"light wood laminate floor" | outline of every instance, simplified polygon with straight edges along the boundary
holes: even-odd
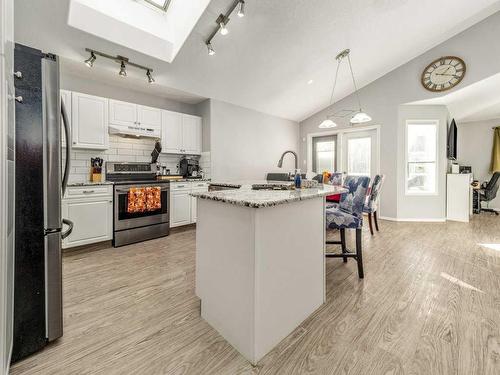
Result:
[[[191,228],[160,239],[129,246],[65,254],[64,259],[64,337],[41,352],[13,366],[11,374],[205,374],[423,374],[500,375],[500,219],[484,213],[470,223],[400,223],[380,221],[381,232],[372,236],[364,229],[365,279],[359,281],[353,260],[346,265],[339,259],[327,259],[327,302],[261,361],[257,367],[253,367],[199,316],[199,301],[194,294],[195,230]],[[347,239],[353,243],[352,234]]]

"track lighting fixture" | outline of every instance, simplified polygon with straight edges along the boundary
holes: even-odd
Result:
[[[150,70],[148,68],[146,75],[148,79],[148,83],[153,84],[155,82],[154,78],[153,78]]]
[[[239,3],[239,9],[237,15],[241,18],[245,16],[245,2],[244,0],[240,0]]]
[[[221,35],[227,35],[229,32],[227,26],[230,20],[230,16],[233,12],[238,6],[237,16],[241,18],[245,16],[245,0],[235,0],[231,6],[225,14],[220,14],[217,18],[215,22],[217,26],[206,40],[205,43],[207,47],[208,53],[211,56],[215,55],[215,51],[212,46],[212,41],[219,31]]]
[[[229,32],[228,28],[227,30],[226,23],[228,21],[223,20],[225,21],[220,21],[219,26],[220,24],[220,34],[223,35],[227,35]]]
[[[122,59],[121,64],[121,65],[120,69],[119,74],[121,77],[125,77],[127,76],[126,67],[124,62]]]
[[[211,56],[215,55],[215,51],[212,46],[211,43],[207,43],[208,54]]]
[[[126,57],[118,55],[119,56],[114,56],[101,52],[87,48],[85,50],[90,53],[90,57],[83,62],[89,67],[93,67],[94,63],[96,60],[96,56],[100,56],[113,61],[120,64],[120,69],[118,74],[122,77],[127,77],[127,65],[140,69],[145,70],[147,79],[150,84],[154,83],[155,81],[152,75],[153,69],[148,67],[137,64],[132,62]]]
[[[91,56],[83,62],[90,68],[92,68],[94,63],[96,59],[94,52],[91,52]]]

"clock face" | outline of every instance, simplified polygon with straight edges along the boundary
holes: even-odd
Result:
[[[438,92],[449,90],[458,84],[462,80],[465,75],[466,70],[466,66],[463,60],[457,57],[451,56],[445,56],[434,61],[426,67],[422,74],[421,81],[422,85],[429,91]]]

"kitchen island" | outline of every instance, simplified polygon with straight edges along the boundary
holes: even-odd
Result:
[[[197,198],[196,261],[196,293],[201,300],[201,316],[213,327],[252,364],[256,363],[325,302],[325,196],[345,192],[344,188],[320,184],[317,188],[290,190],[252,190],[252,184],[247,182],[233,184],[234,190],[194,193]]]

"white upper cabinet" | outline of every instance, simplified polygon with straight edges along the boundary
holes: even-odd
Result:
[[[183,133],[182,128],[182,114],[174,112],[164,110],[162,113],[162,153],[181,153]]]
[[[126,126],[135,126],[137,123],[137,105],[132,103],[118,101],[110,99],[109,102],[109,123],[112,124]]]
[[[104,98],[75,92],[71,95],[72,100],[71,111],[72,143],[73,148],[98,149],[109,149],[108,122],[108,99]]]
[[[166,153],[185,154],[190,154],[194,155],[201,154],[202,120],[200,117],[194,116],[168,111],[163,111],[162,118],[162,152]]]
[[[202,119],[200,117],[187,115],[183,115],[183,147],[184,153],[193,154],[201,154]]]
[[[137,119],[138,123],[142,126],[151,128],[160,129],[162,125],[162,110],[157,108],[150,107],[139,105],[137,107]]]

